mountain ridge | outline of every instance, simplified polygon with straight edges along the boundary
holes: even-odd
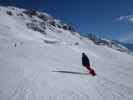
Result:
[[[68,25],[62,22],[61,20],[57,19],[56,19],[50,15],[46,13],[37,11],[32,9],[28,9],[28,10],[21,8],[22,9],[18,8],[9,6],[9,7],[6,8],[8,9],[5,9],[6,14],[12,17],[12,16],[16,16],[18,18],[23,19],[23,20],[28,28],[34,31],[36,31],[44,35],[46,35],[47,34],[46,29],[48,28],[52,31],[57,31],[55,32],[61,33],[61,31],[62,29],[66,31],[70,31],[70,33],[74,35],[77,34],[81,34],[77,32],[76,32],[74,28],[70,25]],[[124,43],[119,42],[115,40],[110,40],[102,38],[100,38],[96,36],[94,35],[96,34],[89,34],[86,36],[84,36],[91,40],[97,45],[105,45],[116,50],[130,54],[132,53],[131,47],[128,46]],[[28,18],[28,19],[27,23],[24,19],[25,19]],[[77,42],[75,42],[75,44],[80,44]],[[5,6],[1,7],[1,8],[5,8],[3,7]],[[11,8],[11,12],[10,10]],[[44,42],[46,42],[45,40]],[[15,11],[17,12],[14,12]]]

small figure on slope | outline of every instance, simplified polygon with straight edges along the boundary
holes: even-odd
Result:
[[[88,71],[89,69],[89,73],[93,76],[97,75],[96,74],[94,70],[94,68],[93,70],[90,66],[90,62],[89,59],[85,53],[82,53],[82,65],[87,68]]]

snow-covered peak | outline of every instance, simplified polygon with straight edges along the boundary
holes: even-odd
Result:
[[[110,40],[105,38],[101,38],[92,33],[91,33],[89,34],[88,34],[87,38],[93,41],[94,43],[95,44],[101,46],[102,45],[106,46],[110,48],[112,48],[121,52],[125,52],[129,54],[132,54],[133,53],[132,49],[131,51],[129,47],[128,49],[128,46],[124,45],[124,43],[122,43],[116,40]]]
[[[46,13],[37,11],[32,9],[27,9],[12,7],[10,6],[6,7],[0,6],[0,24],[1,28],[0,29],[5,31],[6,30],[13,37],[20,38],[24,38],[30,40],[37,40],[49,43],[54,43],[52,42],[63,44],[68,44],[72,45],[82,44],[81,41],[81,37],[83,37],[78,34],[80,33],[76,33],[73,27],[62,22],[61,20],[57,19]],[[119,51],[125,52],[129,53],[129,50],[125,46],[120,43],[116,41],[106,39],[102,38],[98,38],[98,37],[92,34],[88,35],[88,38],[93,41],[96,45],[105,45]]]
[[[58,38],[58,34],[55,38],[55,34],[52,33],[62,33],[62,35],[64,35],[63,33],[65,32],[69,34],[79,34],[73,31],[75,30],[72,27],[72,26],[62,23],[63,22],[57,19],[54,19],[53,17],[46,13],[37,11],[30,9],[32,10],[21,9],[14,7],[10,7],[10,6],[8,7],[0,7],[0,25],[5,28],[8,27],[8,30],[12,31],[12,33],[18,33],[13,36],[23,37],[21,36],[23,35],[26,39],[26,35],[28,40],[28,38],[30,39],[41,38],[50,37],[48,38],[54,37],[55,40],[57,36]],[[31,33],[32,31],[32,35]]]

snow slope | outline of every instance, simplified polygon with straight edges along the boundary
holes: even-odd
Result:
[[[26,22],[32,19],[25,14],[23,18],[14,15],[21,12],[25,9],[21,9],[10,7],[0,7],[0,100],[133,100],[133,84],[132,86],[133,78],[133,57],[125,53],[120,52],[105,46],[100,46],[94,45],[92,41],[80,36],[78,33],[72,34],[72,31],[66,30],[51,26],[47,23],[45,31],[47,34],[45,35],[38,32],[30,29],[26,27]],[[89,76],[86,70],[81,64],[81,53],[85,51],[91,60],[91,64],[96,71],[97,75],[96,77]],[[15,14],[12,16],[6,14],[6,11],[11,11]],[[79,45],[75,45],[76,42]]]

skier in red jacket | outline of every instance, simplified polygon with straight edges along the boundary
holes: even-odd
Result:
[[[94,70],[94,68],[93,70],[90,66],[90,62],[89,59],[85,53],[82,53],[82,65],[88,69],[91,75],[95,76],[96,74]]]

